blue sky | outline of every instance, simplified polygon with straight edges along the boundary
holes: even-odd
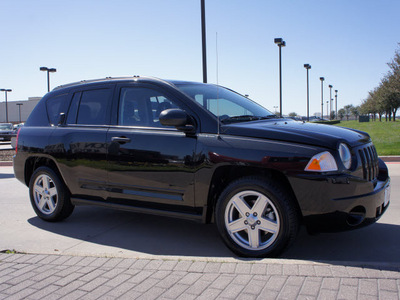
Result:
[[[278,48],[273,41],[275,37],[282,37],[288,45],[282,49],[283,87],[283,114],[293,112],[306,115],[306,72],[302,64],[307,63],[312,65],[310,72],[310,114],[321,111],[321,85],[319,77],[325,77],[324,90],[324,114],[329,96],[328,84],[338,91],[339,108],[347,104],[358,105],[379,82],[388,69],[386,63],[390,61],[400,41],[400,0],[374,0],[300,1],[238,0],[206,0],[208,79],[209,83],[216,83],[216,33],[218,33],[218,82],[252,98],[270,110],[279,105]],[[43,96],[47,91],[46,73],[38,71],[41,66],[57,68],[57,73],[51,74],[51,87],[80,80],[127,75],[145,75],[168,79],[202,81],[200,0],[130,0],[96,1],[82,0],[56,1],[1,0],[0,37],[0,88],[14,89],[8,96],[10,101],[26,99],[33,96]],[[4,101],[4,96],[1,92],[0,101]]]

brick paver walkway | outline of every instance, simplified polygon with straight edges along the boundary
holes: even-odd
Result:
[[[223,262],[210,262],[198,260],[193,261],[187,260],[134,259],[53,255],[7,254],[0,254],[0,299],[172,299],[334,299],[400,299],[400,266],[372,266],[366,267],[317,263],[300,261],[278,260]]]

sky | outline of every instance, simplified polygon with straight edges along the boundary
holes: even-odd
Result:
[[[295,1],[281,0],[205,0],[206,12],[208,82],[223,85],[244,94],[273,112],[279,104],[279,49],[274,43],[274,38],[284,38],[287,47],[282,48],[282,74],[283,114],[294,112],[303,116],[307,114],[306,77],[305,63],[310,63],[310,115],[321,111],[321,77],[325,77],[324,86],[324,115],[329,97],[329,85],[333,85],[332,96],[338,89],[338,109],[348,104],[359,105],[389,70],[387,63],[392,59],[400,41],[400,0],[299,0]],[[38,70],[43,66],[58,69],[50,75],[51,88],[71,82],[99,78],[137,75],[202,82],[201,21],[200,0],[78,0],[34,0],[0,0],[1,13],[0,22],[0,88],[13,89],[8,95],[8,101],[26,100],[30,97],[43,96],[47,91],[47,74]],[[0,101],[4,102],[4,93],[0,93]]]

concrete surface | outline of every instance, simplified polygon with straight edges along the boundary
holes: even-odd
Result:
[[[11,142],[9,141],[0,141],[0,150],[13,150],[13,147],[11,146]]]
[[[12,167],[0,167],[0,188],[2,192],[0,204],[0,226],[1,230],[0,249],[14,249],[21,252],[47,254],[89,255],[144,258],[150,258],[158,256],[178,258],[182,256],[197,258],[210,258],[218,260],[230,260],[233,255],[223,244],[218,235],[215,225],[205,225],[183,220],[119,211],[103,208],[79,205],[67,220],[57,223],[44,222],[36,216],[29,202],[28,188],[14,178]],[[400,239],[393,237],[400,237],[400,163],[389,163],[389,167],[392,180],[391,204],[388,210],[378,223],[362,229],[347,232],[322,234],[311,236],[301,230],[296,242],[290,250],[284,254],[284,258],[307,260],[375,262],[400,263]]]
[[[400,163],[388,163],[392,180],[391,203],[385,215],[374,225],[356,231],[309,236],[303,229],[292,248],[279,259],[242,259],[234,256],[222,243],[214,225],[204,225],[186,221],[117,211],[94,207],[77,207],[71,217],[61,223],[47,223],[37,218],[29,202],[28,189],[14,178],[12,167],[0,167],[0,250],[12,249],[29,254],[0,254],[0,299],[72,299],[84,297],[91,299],[139,298],[144,299],[162,298],[167,299],[220,299],[224,298],[257,299],[279,298],[290,299],[400,299],[400,176]]]

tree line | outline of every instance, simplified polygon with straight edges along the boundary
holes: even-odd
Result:
[[[342,118],[347,115],[347,120],[351,114],[357,118],[360,115],[370,115],[373,120],[376,120],[376,116],[379,115],[379,121],[382,121],[382,116],[385,116],[386,121],[395,121],[398,108],[400,108],[400,48],[395,51],[394,57],[388,64],[390,69],[386,75],[381,80],[378,86],[371,91],[369,93],[368,97],[364,100],[360,106],[355,107],[352,105],[348,105],[338,111],[338,116]]]

